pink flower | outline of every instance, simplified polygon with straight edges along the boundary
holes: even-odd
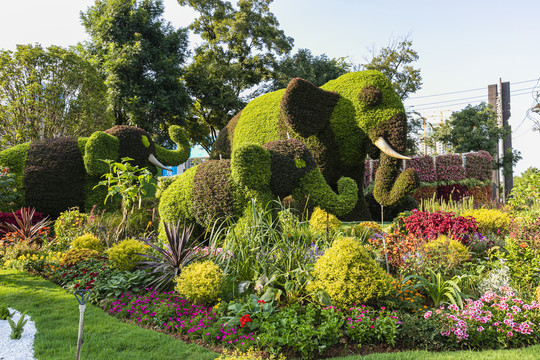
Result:
[[[432,313],[432,311],[428,311],[424,314],[424,318],[427,319],[430,317],[431,317]]]
[[[481,326],[480,325],[477,329],[478,332],[480,332],[484,330],[485,329]]]

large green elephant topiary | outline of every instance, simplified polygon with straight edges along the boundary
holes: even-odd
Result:
[[[334,192],[324,179],[313,158],[311,153],[303,143],[295,139],[274,141],[263,145],[246,144],[234,149],[231,160],[209,160],[188,170],[173,181],[162,193],[159,205],[160,218],[166,223],[175,222],[181,219],[195,222],[204,227],[209,225],[214,220],[227,217],[240,218],[249,207],[252,198],[257,199],[258,204],[262,206],[273,200],[291,195],[296,199],[309,198],[312,203],[334,214],[343,215],[353,210],[358,198],[358,188],[354,180],[347,178],[338,179],[338,194]]]
[[[70,207],[77,206],[88,211],[95,205],[102,205],[106,194],[105,187],[92,188],[98,183],[100,176],[109,172],[109,166],[101,160],[108,159],[118,161],[124,157],[134,158],[131,164],[149,168],[156,175],[157,167],[174,166],[186,162],[190,153],[190,145],[184,132],[179,126],[170,126],[169,131],[170,138],[179,146],[177,150],[172,151],[155,144],[145,130],[131,126],[117,125],[105,131],[97,131],[88,137],[47,139],[25,143],[0,151],[0,166],[6,166],[15,174],[18,190],[22,195],[22,202],[16,205],[35,207],[37,211],[54,217]]]
[[[380,165],[375,178],[374,196],[379,203],[385,206],[393,205],[418,186],[418,178],[413,169],[407,169],[398,176],[400,169],[400,159],[408,158],[399,154],[404,152],[406,144],[406,117],[403,105],[388,79],[380,72],[370,70],[345,74],[319,88],[300,78],[292,79],[287,88],[263,95],[253,100],[222,129],[212,151],[211,158],[230,158],[231,153],[248,143],[262,144],[279,139],[296,138],[304,142],[311,151],[318,166],[328,183],[335,189],[339,178],[346,176],[354,179],[361,189],[364,178],[364,162],[368,151],[371,157],[378,157],[380,148]],[[370,214],[361,191],[356,208],[346,218],[357,220],[370,218]]]

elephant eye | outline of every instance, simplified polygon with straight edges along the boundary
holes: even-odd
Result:
[[[363,103],[368,106],[375,106],[380,104],[382,100],[382,94],[381,90],[380,90],[374,86],[368,86],[363,88],[358,96],[359,100]]]

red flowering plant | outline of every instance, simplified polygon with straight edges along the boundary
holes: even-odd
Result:
[[[472,178],[483,181],[486,180],[491,179],[493,168],[493,159],[489,152],[483,150],[473,153],[469,153],[465,155],[465,174],[466,178]]]
[[[228,326],[234,326],[239,324],[241,328],[247,327],[252,330],[257,329],[260,325],[260,323],[269,317],[276,309],[272,302],[275,297],[275,294],[271,292],[267,292],[260,298],[253,294],[250,295],[239,302],[234,301],[229,304],[226,314],[220,319]]]
[[[425,240],[435,239],[441,235],[446,235],[460,241],[466,245],[474,234],[478,232],[478,226],[476,220],[470,216],[465,217],[457,215],[451,212],[447,212],[439,211],[430,213],[420,211],[415,209],[409,216],[403,218],[399,218],[408,233],[413,235],[418,238],[422,238]]]
[[[424,157],[419,157],[411,159],[406,162],[406,168],[411,168],[415,169],[419,177],[420,181],[425,182],[433,182],[437,181],[437,174],[435,170],[433,158],[430,156],[422,156]]]
[[[388,234],[382,234],[376,233],[368,239],[368,243],[375,247],[375,253],[382,258],[385,259],[383,236],[384,235],[386,243],[386,250],[389,265],[395,270],[397,270],[404,266],[408,258],[416,256],[417,251],[424,244],[424,240],[415,236],[414,234],[404,234],[396,230]]]
[[[447,182],[456,182],[465,178],[465,171],[463,167],[463,164],[461,155],[441,155],[436,158],[436,164],[437,180]]]

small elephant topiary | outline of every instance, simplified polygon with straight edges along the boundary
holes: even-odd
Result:
[[[157,167],[173,166],[181,164],[189,158],[190,146],[186,136],[179,126],[170,126],[169,131],[170,138],[178,145],[178,150],[169,150],[155,144],[147,132],[134,126],[119,125],[107,130],[94,132],[90,137],[70,138],[54,138],[25,143],[0,151],[0,166],[8,167],[15,174],[17,190],[23,195],[20,203],[15,205],[34,207],[37,211],[55,217],[68,208],[77,207],[89,211],[93,205],[102,205],[106,194],[105,186],[92,190],[102,175],[109,172],[109,166],[101,160],[107,159],[117,161],[124,157],[134,158],[132,165],[149,168],[152,173],[157,174]]]
[[[160,198],[159,209],[161,219],[166,223],[175,222],[180,218],[195,222],[204,227],[208,226],[213,220],[226,217],[239,219],[249,207],[252,198],[257,199],[258,204],[262,206],[273,200],[290,196],[295,200],[302,201],[308,199],[311,204],[337,215],[345,215],[353,209],[358,199],[358,188],[353,179],[341,178],[338,182],[338,193],[334,192],[324,179],[313,158],[312,154],[303,143],[295,139],[273,141],[263,145],[246,144],[234,150],[230,160],[210,160],[188,170],[181,175],[164,190]]]

